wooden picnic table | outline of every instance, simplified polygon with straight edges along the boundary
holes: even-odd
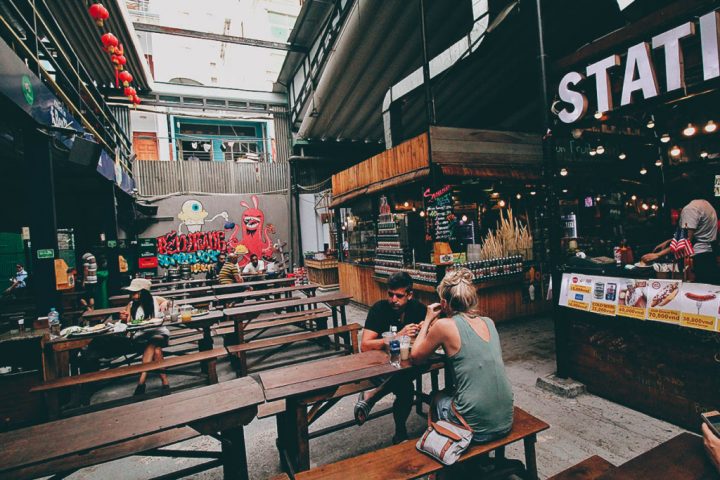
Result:
[[[720,480],[720,475],[708,458],[703,445],[703,441],[700,436],[689,433],[681,433],[675,437],[607,472],[596,478],[600,480],[645,480],[649,479],[658,480]]]
[[[252,287],[254,288],[258,287],[262,288],[266,287],[270,287],[274,285],[281,286],[285,286],[294,285],[296,278],[275,278],[277,279],[272,279],[229,284],[222,285],[218,284],[212,287],[216,294],[228,293],[234,290],[244,289],[248,287]]]
[[[198,342],[198,350],[203,351],[213,349],[212,326],[219,321],[224,318],[223,312],[220,310],[211,310],[206,314],[193,317],[190,321],[173,324],[184,328],[202,329],[203,333],[203,339]]]
[[[151,287],[151,291],[158,290],[162,289],[166,287],[172,287],[182,285],[194,285],[198,284],[203,285],[212,285],[217,283],[217,279],[192,279],[188,280],[184,280],[170,281],[165,282],[161,281],[156,283],[152,283]]]
[[[222,294],[217,295],[216,299],[221,302],[255,300],[261,297],[274,297],[272,301],[283,300],[283,298],[288,299],[292,298],[292,293],[298,291],[302,292],[309,296],[314,296],[319,285],[310,283],[312,284],[272,288],[268,289],[247,291]]]
[[[194,287],[183,289],[170,290],[162,292],[153,292],[155,296],[158,296],[167,299],[172,299],[180,297],[185,297],[202,296],[205,294],[213,294],[212,286],[200,287]],[[109,303],[114,306],[121,305],[126,305],[129,301],[128,293],[123,295],[116,295],[109,298]]]
[[[208,296],[194,297],[182,299],[172,299],[173,306],[191,305],[194,306],[209,306],[213,303],[217,302],[218,298],[214,295],[206,295]]]
[[[262,372],[259,376],[268,402],[285,399],[285,411],[277,416],[278,444],[282,461],[293,473],[308,470],[310,466],[308,406],[331,399],[344,386],[380,377],[385,377],[416,369],[419,373],[444,367],[442,363],[432,363],[425,366],[414,366],[408,361],[402,361],[399,369],[390,364],[388,354],[383,351],[374,350],[353,355],[325,359]]]
[[[124,311],[127,304],[123,306],[114,307],[110,308],[89,310],[85,311],[82,315],[82,319],[85,320],[91,321],[93,320],[104,319],[108,317],[118,317],[120,312]]]
[[[226,479],[248,479],[248,474],[243,427],[255,417],[258,405],[264,401],[262,389],[250,376],[218,384],[189,390],[168,396],[51,422],[6,433],[0,434],[0,479],[26,479],[73,471],[81,467],[140,453],[157,446],[152,443],[161,434],[189,427],[201,434],[212,435],[221,432],[222,452],[216,452],[221,459]]]

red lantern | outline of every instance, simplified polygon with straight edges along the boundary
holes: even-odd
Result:
[[[135,108],[141,103],[141,99],[136,95],[134,95],[131,101],[133,103],[133,107]]]
[[[133,76],[126,70],[125,70],[121,72],[120,72],[118,77],[119,79],[122,83],[124,87],[128,87],[129,85],[133,80]]]
[[[107,33],[101,36],[101,40],[104,46],[104,50],[111,54],[114,53],[118,46],[118,39],[111,33]]]
[[[136,96],[136,90],[132,87],[127,87],[125,88],[124,89],[124,95],[129,98],[128,99],[128,100],[133,101]]]
[[[116,55],[124,55],[124,48],[122,44],[119,44],[115,49],[115,50],[113,53]]]
[[[112,62],[114,65],[116,70],[118,71],[122,71],[127,61],[125,57],[122,55],[112,55]]]
[[[109,13],[107,9],[100,3],[94,3],[89,8],[89,13],[94,20],[98,27],[102,27],[104,24],[104,20],[107,20],[109,17]]]

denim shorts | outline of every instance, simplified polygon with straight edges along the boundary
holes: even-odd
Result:
[[[461,423],[452,410],[451,406],[453,399],[453,397],[443,392],[436,397],[436,412],[439,420],[445,420],[459,425]],[[503,437],[509,433],[511,429],[505,431],[494,433],[474,433],[472,439],[473,442],[478,443],[487,443]]]

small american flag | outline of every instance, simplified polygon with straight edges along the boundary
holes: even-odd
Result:
[[[694,250],[692,245],[687,236],[687,230],[683,228],[678,228],[675,233],[671,241],[670,245],[670,249],[674,254],[676,259],[684,258],[694,255]]]

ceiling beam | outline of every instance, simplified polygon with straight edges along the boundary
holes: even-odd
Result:
[[[186,37],[251,46],[264,48],[304,53],[309,52],[306,47],[285,43],[268,41],[228,35],[197,31],[138,22],[134,22],[133,24],[136,31],[146,32]]]

